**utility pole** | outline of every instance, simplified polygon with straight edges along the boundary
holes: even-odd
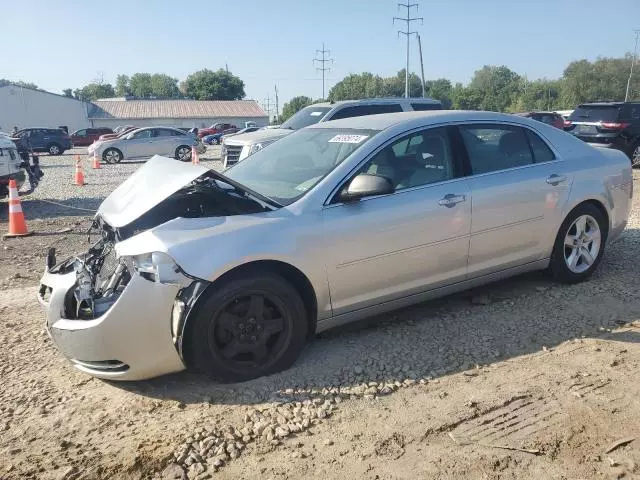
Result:
[[[423,59],[421,44],[421,38],[419,34],[417,34],[418,43],[419,49],[420,61],[421,69],[422,91],[422,98],[426,97],[426,89],[424,72]]]
[[[333,64],[333,59],[328,57],[330,55],[330,51],[325,49],[324,41],[321,50],[316,50],[316,54],[320,54],[322,58],[314,58],[312,62],[319,62],[322,67],[316,67],[316,71],[322,71],[322,99],[325,100],[325,72],[330,71],[330,67],[326,67],[326,64],[329,63]]]
[[[628,101],[632,79],[633,74],[634,66],[636,60],[638,48],[638,43],[640,36],[640,30],[634,30],[635,38],[635,42],[634,53],[631,64],[630,72],[627,84],[625,98],[625,102]]]
[[[278,92],[277,85],[274,85],[275,93],[275,101],[276,119],[276,123],[279,123],[279,111]]]
[[[413,33],[417,35],[417,32],[410,30],[411,22],[419,20],[423,22],[423,17],[411,17],[410,12],[412,7],[418,8],[418,3],[397,3],[398,8],[402,7],[406,8],[406,17],[393,17],[393,24],[396,20],[406,22],[406,31],[398,30],[398,35],[403,34],[406,36],[406,60],[405,83],[405,98],[409,98],[409,59],[410,37]]]
[[[263,100],[262,106],[263,108],[266,112],[269,119],[269,123],[271,123],[271,109],[272,105],[271,100],[269,96],[267,96],[267,98]]]

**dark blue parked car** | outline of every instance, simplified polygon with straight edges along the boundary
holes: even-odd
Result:
[[[47,152],[52,155],[60,155],[72,148],[72,142],[70,137],[63,129],[37,128],[26,128],[18,131],[14,138],[17,137],[27,143],[34,152]]]

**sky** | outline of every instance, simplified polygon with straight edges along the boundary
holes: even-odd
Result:
[[[226,68],[244,81],[247,98],[274,103],[274,85],[279,89],[279,108],[294,95],[322,98],[322,81],[313,59],[324,44],[333,60],[326,78],[326,91],[346,75],[366,71],[389,77],[406,65],[406,39],[396,33],[405,24],[392,22],[394,16],[406,16],[394,0],[262,0],[187,2],[159,0],[110,0],[106,2],[61,0],[0,0],[3,48],[0,63],[0,78],[32,82],[44,89],[60,94],[64,88],[78,88],[99,78],[114,85],[117,74],[165,73],[181,80],[197,70]],[[633,28],[640,29],[640,0],[411,0],[420,6],[411,13],[425,21],[412,23],[412,29],[421,35],[426,80],[444,77],[456,82],[467,83],[482,65],[505,65],[529,79],[560,77],[568,62],[584,58],[593,60],[600,56],[622,56],[634,48]],[[410,48],[410,70],[419,73],[420,65],[417,43],[413,37]]]

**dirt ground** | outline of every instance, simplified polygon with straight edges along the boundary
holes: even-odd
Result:
[[[145,382],[113,383],[96,380],[73,369],[55,349],[43,327],[44,317],[35,298],[46,248],[54,244],[62,256],[84,250],[89,219],[85,215],[35,218],[28,223],[38,236],[0,241],[0,456],[0,479],[282,478],[451,479],[549,479],[640,478],[640,302],[636,286],[640,262],[640,202],[636,198],[630,224],[622,239],[609,246],[600,268],[589,282],[572,286],[556,285],[537,273],[407,309],[322,334],[306,348],[297,364],[286,372],[238,385],[219,385],[198,374],[185,372]],[[260,415],[279,420],[287,408],[305,412],[312,400],[319,406],[298,431],[270,437],[255,433]],[[190,460],[212,432],[240,432],[242,440],[227,442],[223,460]],[[0,204],[0,214],[6,215],[6,205]]]

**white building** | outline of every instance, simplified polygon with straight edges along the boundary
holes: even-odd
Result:
[[[93,107],[90,103],[40,90],[36,90],[11,84],[0,87],[0,131],[9,132],[15,125],[19,129],[31,127],[56,128],[66,126],[69,132],[91,126],[88,119],[88,112]]]
[[[67,127],[69,132],[88,127],[107,127],[112,128],[119,125],[133,125],[141,127],[155,125],[169,125],[179,127],[192,127],[203,128],[219,122],[234,124],[242,129],[248,121],[254,122],[259,126],[269,125],[268,116],[254,100],[220,101],[172,100],[131,100],[123,98],[116,98],[87,102],[48,92],[10,84],[0,88],[0,131],[8,132],[16,125],[18,129],[35,127],[52,128]]]
[[[89,119],[93,127],[107,127],[112,128],[119,125],[133,125],[142,127],[156,125],[166,125],[180,127],[192,127],[203,128],[219,122],[233,124],[241,128],[249,121],[254,122],[259,126],[268,126],[268,116],[256,102],[252,100],[220,101],[172,100],[130,100],[121,98],[98,100],[93,103],[93,107],[89,112]]]

